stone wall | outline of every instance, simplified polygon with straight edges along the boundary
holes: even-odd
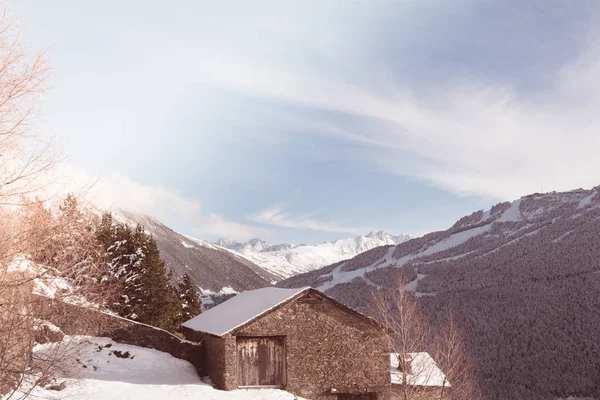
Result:
[[[286,368],[286,380],[285,389],[300,396],[313,399],[337,399],[337,395],[331,393],[336,390],[340,393],[378,393],[378,398],[388,398],[390,388],[389,357],[389,343],[386,335],[370,321],[325,298],[310,291],[311,300],[297,299],[259,318],[239,331],[226,336],[223,340],[223,353],[215,356],[222,357],[225,370],[217,387],[229,390],[237,387],[235,343],[235,336],[285,336]]]
[[[39,300],[39,306],[45,319],[57,326],[67,335],[81,335],[107,337],[119,343],[127,344],[154,349],[168,353],[175,357],[189,361],[197,368],[200,376],[204,375],[204,366],[202,362],[202,343],[194,343],[180,339],[164,330],[116,316],[104,313],[91,309],[40,296],[36,296]]]
[[[208,376],[217,388],[228,390],[236,389],[230,386],[229,381],[228,371],[231,371],[231,368],[226,368],[226,362],[227,354],[225,350],[225,339],[200,332],[197,332],[184,327],[182,329],[187,339],[196,342],[202,342],[202,367],[198,369],[202,376]]]

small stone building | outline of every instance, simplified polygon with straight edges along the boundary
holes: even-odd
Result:
[[[187,338],[194,341],[204,341],[205,372],[219,389],[228,390],[239,388],[282,388],[299,396],[312,399],[387,399],[390,391],[389,340],[383,328],[372,319],[343,305],[313,288],[287,289],[269,287],[242,293],[184,323],[183,327]]]
[[[451,395],[450,384],[443,373],[429,354],[425,352],[404,353],[404,362],[400,362],[402,356],[398,353],[390,353],[390,366],[391,382],[392,386],[391,395],[392,400],[400,400],[405,398],[404,393],[410,393],[409,399],[422,400],[431,400],[443,398],[447,400],[451,400]]]

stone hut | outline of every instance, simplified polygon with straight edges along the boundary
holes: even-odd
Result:
[[[390,371],[392,387],[391,392],[391,400],[404,399],[404,393],[410,393],[409,398],[417,400],[430,400],[443,398],[449,400],[451,400],[451,386],[446,377],[429,354],[425,352],[404,353],[404,362],[400,362],[402,356],[398,353],[390,353]]]
[[[282,388],[299,396],[314,399],[387,399],[390,391],[389,342],[386,332],[375,320],[349,308],[313,288],[287,289],[269,287],[242,293],[184,323],[183,327],[187,338],[194,341],[204,341],[205,372],[219,389],[228,390],[239,388]]]

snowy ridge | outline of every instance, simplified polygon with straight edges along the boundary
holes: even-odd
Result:
[[[183,236],[190,241],[186,241],[184,245],[182,240],[182,246],[190,248],[199,246],[211,249],[221,249],[222,247],[213,244],[207,241],[201,240],[191,236],[187,235],[181,235]]]
[[[329,281],[316,288],[321,291],[325,291],[339,284],[351,282],[357,278],[361,278],[370,281],[364,276],[368,273],[382,268],[397,267],[401,267],[410,261],[416,258],[433,254],[446,250],[464,243],[475,236],[485,233],[491,228],[491,223],[474,228],[460,231],[432,244],[421,251],[403,256],[398,258],[393,256],[395,251],[395,247],[390,247],[387,253],[381,258],[375,260],[369,265],[365,267],[349,271],[344,271],[345,263],[337,267],[330,273],[323,276]],[[416,292],[418,282],[426,276],[417,272],[417,276],[414,281],[407,283],[406,289],[410,291]],[[421,295],[421,293],[416,294]]]
[[[350,258],[376,247],[387,245],[395,245],[410,239],[407,235],[394,236],[386,232],[380,231],[352,238],[344,239],[312,245],[301,245],[287,244],[271,245],[260,239],[253,239],[244,243],[237,242],[225,239],[221,239],[213,244],[226,249],[239,256],[246,258],[281,279],[320,268],[326,265]]]
[[[535,194],[523,197],[512,202],[500,203],[485,211],[481,210],[460,219],[448,230],[433,233],[392,246],[384,253],[375,248],[343,263],[304,275],[296,276],[280,283],[280,287],[293,287],[311,285],[322,291],[330,290],[341,284],[347,284],[358,280],[374,286],[381,286],[381,282],[375,282],[370,276],[380,270],[387,271],[407,266],[415,272],[406,286],[407,290],[416,292],[418,296],[436,294],[432,291],[422,290],[420,283],[427,277],[428,271],[442,263],[459,262],[464,259],[477,259],[499,251],[523,240],[537,235],[540,231],[554,223],[560,218],[576,219],[587,213],[600,209],[600,198],[598,187],[590,190],[578,190],[562,193]],[[552,240],[556,243],[569,235],[573,230],[568,230]]]

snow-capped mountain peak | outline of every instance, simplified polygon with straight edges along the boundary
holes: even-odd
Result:
[[[296,247],[298,247],[298,245],[290,243],[282,243],[284,244],[272,245],[264,249],[263,252],[269,252],[287,250],[292,249]]]
[[[387,244],[399,244],[412,238],[408,235],[399,235],[395,236],[388,232],[382,231],[374,232],[372,231],[365,235],[364,236],[365,238],[373,240],[378,240]]]
[[[258,238],[253,238],[246,242],[241,242],[233,240],[226,238],[218,239],[214,244],[223,248],[234,251],[243,253],[250,252],[261,252],[270,247],[268,242]]]
[[[226,238],[222,238],[213,243],[216,245],[224,248],[233,249],[237,246],[242,244],[242,242],[241,242]]]
[[[250,240],[246,243],[244,247],[247,248],[252,251],[256,252],[260,252],[264,250],[269,247],[269,243],[263,240],[258,238],[255,238]]]
[[[344,239],[312,245],[298,245],[287,243],[272,245],[261,239],[256,238],[243,243],[226,239],[217,240],[214,244],[229,250],[244,257],[260,266],[269,272],[282,278],[286,278],[296,274],[313,270],[329,264],[353,257],[358,254],[376,247],[387,245],[395,245],[411,238],[406,235],[394,236],[388,232],[380,231],[370,233],[353,238]]]

